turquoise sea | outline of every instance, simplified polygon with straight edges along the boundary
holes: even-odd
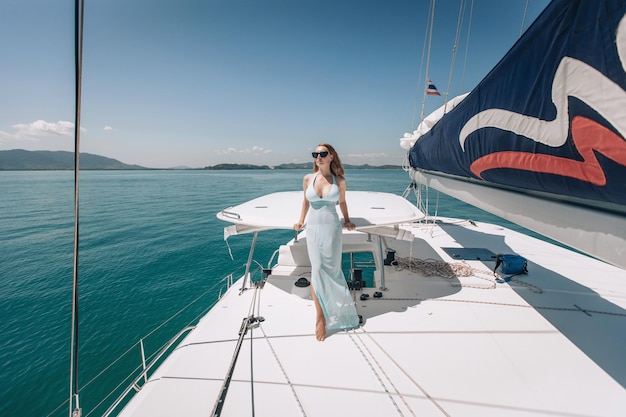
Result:
[[[251,235],[229,238],[233,261],[223,240],[223,223],[214,216],[221,209],[270,192],[301,189],[304,171],[215,171],[189,170],[185,171],[85,171],[80,174],[79,312],[80,316],[79,385],[83,415],[101,415],[105,410],[97,404],[140,363],[139,339],[145,338],[146,356],[150,354],[209,307],[219,295],[222,279],[246,262]],[[0,416],[68,416],[73,253],[74,172],[38,171],[34,172],[0,172],[0,402]],[[349,190],[386,191],[401,195],[409,183],[408,174],[401,170],[349,170],[346,174]],[[441,195],[438,202],[440,215],[504,223],[500,219]],[[260,233],[255,259],[265,265],[276,247],[294,235],[289,231]],[[434,210],[435,194],[431,190],[431,204]],[[293,213],[294,223],[300,213]]]

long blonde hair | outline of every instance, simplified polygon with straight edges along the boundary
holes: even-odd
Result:
[[[330,169],[332,174],[336,176],[344,176],[344,169],[342,165],[341,161],[336,151],[330,144],[325,143],[321,143],[316,146],[322,146],[327,148],[330,154],[333,155],[333,159],[330,165]],[[319,168],[315,162],[313,165],[313,172],[318,172]]]

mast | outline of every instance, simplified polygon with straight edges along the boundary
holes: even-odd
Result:
[[[69,383],[70,387],[69,412],[69,417],[80,417],[82,413],[79,399],[78,366],[79,341],[78,276],[79,232],[79,172],[80,138],[81,97],[82,75],[82,54],[84,10],[84,0],[75,0],[75,7],[75,148],[74,155],[75,159],[74,178],[74,239],[73,262],[72,299],[72,317],[70,343],[70,376]]]

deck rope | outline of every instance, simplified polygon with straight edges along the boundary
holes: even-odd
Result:
[[[411,414],[416,417],[416,414],[406,400],[404,396],[398,389],[395,385],[392,380],[387,374],[384,369],[378,361],[375,356],[361,339],[359,335],[355,331],[355,337],[359,339],[359,342],[363,345],[363,349],[367,352],[369,356],[381,371],[382,373],[389,382],[395,392],[402,400],[402,401]]]
[[[302,416],[306,417],[306,413],[293,384],[290,379],[273,346],[270,339],[267,335],[264,330],[263,325],[261,325],[260,329],[266,342],[284,377],[287,383],[291,390],[295,400],[302,414]]]
[[[360,332],[361,332],[370,339],[370,341],[376,345],[387,358],[389,360],[395,365],[400,372],[406,376],[429,401],[447,417],[451,417],[434,398],[415,380],[411,374],[410,374],[396,361],[394,357],[385,350],[372,335],[372,333],[361,327]],[[413,413],[412,409],[409,410]]]
[[[570,312],[583,313],[587,315],[594,314],[598,314],[621,317],[626,317],[626,313],[597,310],[589,309],[574,305],[574,307],[564,307],[546,306],[526,304],[507,303],[492,301],[487,301],[463,299],[439,298],[415,297],[387,297],[383,298],[374,298],[370,300],[370,302],[387,301],[405,301],[428,302],[444,302],[457,303],[478,304],[500,306],[523,308],[527,308],[539,310],[565,311]]]
[[[512,274],[511,276],[505,277],[498,276],[498,279],[496,280],[498,283],[511,282],[515,283],[521,286],[525,287],[530,291],[539,294],[543,293],[543,291],[539,286],[526,282],[514,277]]]
[[[496,289],[496,281],[493,272],[472,267],[466,263],[462,262],[447,262],[430,258],[426,259],[421,259],[412,257],[396,258],[397,264],[395,267],[396,271],[407,270],[419,273],[427,277],[437,277],[449,280],[451,285],[457,287],[465,287],[483,289]],[[451,282],[455,278],[461,277],[474,277],[487,282],[488,286],[473,285]]]
[[[514,283],[527,289],[532,292],[539,294],[544,292],[539,286],[524,281],[512,275],[504,276],[485,270],[472,267],[466,263],[462,262],[456,262],[452,263],[430,258],[426,259],[408,257],[406,258],[397,258],[396,270],[407,270],[420,273],[425,276],[430,277],[437,277],[449,280],[451,286],[456,287],[460,287],[484,289],[496,289],[496,283],[503,283],[507,282]],[[462,277],[473,277],[488,282],[489,286],[471,285],[452,282],[452,279]]]
[[[404,414],[393,397],[380,375],[375,368],[369,358],[370,357],[373,359],[371,352],[369,357],[367,356],[359,344],[355,339],[353,333],[355,332],[348,332],[349,337],[357,348],[377,379],[390,400],[396,409],[396,410],[400,416],[404,416]],[[412,411],[411,409],[411,414],[415,415]],[[388,381],[390,379],[387,377]],[[396,388],[396,393],[398,393]]]

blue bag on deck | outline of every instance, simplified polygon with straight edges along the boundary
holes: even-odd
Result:
[[[496,264],[494,270],[494,274],[499,267],[501,267],[500,271],[504,274],[510,275],[527,274],[527,259],[519,255],[513,254],[498,254],[496,257]]]

